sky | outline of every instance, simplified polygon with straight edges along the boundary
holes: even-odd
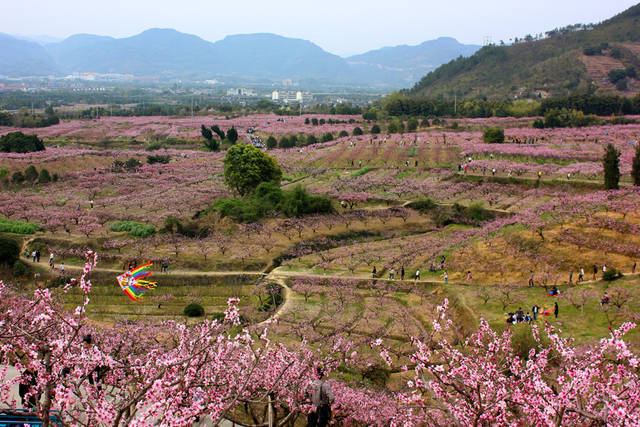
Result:
[[[74,0],[2,0],[0,19],[0,32],[18,35],[46,35],[62,38],[79,33],[85,33],[123,37],[132,36],[150,28],[173,28],[179,31],[197,35],[206,40],[217,41],[228,35],[265,32],[310,40],[327,51],[342,56],[347,56],[386,46],[406,44],[413,45],[443,36],[453,37],[466,44],[482,44],[487,37],[496,43],[529,34],[541,33],[554,28],[577,23],[598,23],[636,4],[638,0],[539,0],[535,1],[505,0],[453,0],[445,1],[413,0],[326,0],[319,2],[300,0],[116,0],[102,1]]]

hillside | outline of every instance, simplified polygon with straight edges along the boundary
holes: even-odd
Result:
[[[53,59],[42,46],[34,42],[18,39],[8,35],[0,33],[0,75],[5,75],[10,77],[21,76],[43,76],[57,73],[58,69]]]
[[[366,76],[370,79],[379,83],[394,81],[403,86],[414,84],[426,73],[435,69],[440,65],[461,56],[469,56],[476,52],[482,46],[461,44],[456,39],[449,37],[441,37],[434,40],[426,41],[416,46],[403,45],[383,48],[352,56],[347,59],[352,72],[358,75]]]
[[[625,92],[616,90],[606,77],[612,69],[631,67],[640,70],[640,4],[596,26],[571,26],[547,32],[547,38],[517,43],[509,46],[485,46],[469,58],[461,58],[451,61],[423,77],[407,94],[431,97],[456,95],[468,98],[483,96],[491,98],[520,97],[542,92],[552,95],[563,95],[596,91],[631,95],[640,91],[640,81],[629,78],[629,87]],[[588,48],[601,49],[595,55],[587,56],[582,53]]]

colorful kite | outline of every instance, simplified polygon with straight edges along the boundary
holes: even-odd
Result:
[[[151,270],[152,263],[149,263],[130,270],[116,278],[122,290],[129,298],[135,302],[139,302],[145,292],[156,287],[157,282],[151,282],[142,279],[152,274]]]

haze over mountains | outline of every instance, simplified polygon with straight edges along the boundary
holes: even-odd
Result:
[[[263,33],[229,36],[213,44],[196,36],[169,29],[151,29],[131,37],[118,39],[113,37],[82,34],[72,36],[60,42],[41,44],[0,33],[0,74],[12,77],[31,76],[64,75],[75,72],[115,73],[149,77],[193,79],[230,79],[234,81],[265,82],[287,79],[308,83],[348,84],[375,87],[408,87],[417,81],[426,73],[455,58],[473,54],[481,46],[460,44],[453,38],[441,38],[413,46],[387,47],[347,58],[343,58],[325,51],[310,41]],[[47,40],[40,35],[39,40]]]

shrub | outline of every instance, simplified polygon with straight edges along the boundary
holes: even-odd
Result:
[[[533,128],[539,129],[543,129],[545,126],[544,120],[543,120],[539,118],[533,122]]]
[[[36,181],[38,177],[38,173],[36,169],[32,164],[25,169],[24,174],[25,181],[29,183],[32,183]]]
[[[603,280],[608,281],[613,281],[623,277],[622,273],[617,271],[614,267],[609,267],[603,274]]]
[[[313,126],[317,126],[319,123],[317,118],[312,118],[312,124]]]
[[[616,83],[616,89],[620,91],[626,91],[628,88],[628,83],[626,78],[625,78],[618,80]]]
[[[483,133],[483,141],[489,143],[503,143],[505,139],[504,130],[499,128],[487,128]]]
[[[4,232],[18,234],[33,234],[41,228],[38,224],[20,221],[7,219],[0,217],[0,232]]]
[[[16,261],[19,260],[20,245],[16,240],[4,235],[0,235],[0,263],[9,266],[13,266]]]
[[[285,136],[282,136],[278,144],[278,147],[281,148],[285,149],[286,148],[290,148],[294,145],[290,145],[289,139]]]
[[[252,222],[264,217],[271,212],[279,212],[288,217],[300,216],[310,214],[324,214],[333,212],[333,206],[329,198],[310,195],[305,189],[298,185],[294,189],[284,191],[272,183],[261,183],[251,196],[243,199],[231,198],[218,200],[211,205],[210,209],[219,212],[222,217],[229,217],[237,221]]]
[[[315,144],[319,141],[318,140],[314,134],[308,134],[306,138],[306,144],[308,145]]]
[[[426,128],[430,127],[430,123],[428,119],[427,120],[426,118],[422,120],[420,126]]]
[[[338,138],[341,138],[349,136],[348,132],[347,132],[344,130],[343,130],[339,133]]]
[[[363,132],[361,128],[359,127],[355,127],[353,130],[352,135],[354,136],[358,136],[363,135]]]
[[[146,225],[139,223],[131,221],[119,221],[114,223],[110,225],[110,230],[116,232],[120,232],[127,231],[131,236],[144,238],[153,235],[156,231],[154,226],[150,225]]]
[[[589,47],[585,47],[583,50],[584,55],[590,56],[601,55],[602,51],[600,47],[591,46]]]
[[[148,155],[147,158],[147,163],[150,164],[160,163],[161,164],[167,164],[170,162],[171,156],[169,155]]]
[[[432,199],[428,198],[419,198],[419,199],[413,202],[409,205],[409,207],[416,210],[420,212],[425,212],[430,211],[436,208],[438,206],[437,205]]]
[[[43,168],[40,172],[38,176],[38,183],[41,184],[45,184],[50,182],[51,181],[51,177],[47,169]]]
[[[361,176],[366,174],[372,170],[370,167],[364,167],[355,172],[351,174],[351,177],[356,177]]]
[[[320,141],[324,142],[328,142],[333,140],[334,138],[332,133],[328,132],[324,134],[323,133],[322,140]]]
[[[627,75],[626,71],[622,69],[614,69],[610,71],[609,70],[608,77],[611,83],[615,84],[619,81],[625,78]]]
[[[136,169],[142,166],[141,162],[134,158],[130,158],[124,163],[124,167],[127,171],[131,171]]]
[[[278,143],[275,137],[271,135],[267,138],[266,145],[266,146],[268,149],[272,149],[276,147]]]
[[[12,174],[11,182],[15,184],[19,184],[25,181],[25,179],[23,174],[21,171],[17,171]]]
[[[412,132],[414,132],[418,127],[418,120],[414,117],[412,117],[408,119],[407,124],[407,131]]]
[[[199,304],[194,302],[186,306],[183,311],[184,315],[188,317],[200,317],[204,316],[204,308]]]
[[[158,150],[162,148],[162,144],[160,141],[156,141],[146,146],[145,150],[148,151],[153,151]]]

